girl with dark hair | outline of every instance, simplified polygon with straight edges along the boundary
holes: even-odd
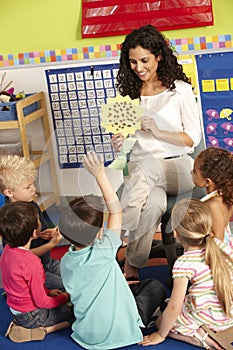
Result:
[[[229,238],[232,236],[229,225],[229,221],[233,214],[233,154],[226,150],[220,148],[210,147],[198,154],[194,164],[194,168],[192,172],[193,181],[196,186],[203,187],[206,189],[207,195],[200,200],[206,203],[212,213],[213,225],[213,232],[215,236],[222,241],[224,241],[228,244],[230,244]]]
[[[126,254],[125,272],[127,277],[138,276],[138,268],[145,266],[149,255],[154,234],[167,207],[167,194],[172,195],[184,193],[192,190],[193,186],[190,172],[193,166],[193,160],[189,154],[193,152],[194,146],[198,145],[201,136],[199,115],[194,95],[189,81],[168,42],[162,34],[151,25],[147,25],[131,32],[125,39],[122,45],[119,70],[117,78],[117,88],[122,96],[128,95],[133,99],[140,98],[140,105],[145,108],[144,116],[141,120],[141,130],[135,131],[136,142],[132,150],[128,164],[129,175],[125,179],[121,200],[123,211],[123,229],[129,230],[128,243]],[[115,134],[111,140],[115,151],[120,151],[124,140],[123,134]]]

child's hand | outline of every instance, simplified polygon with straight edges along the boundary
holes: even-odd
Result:
[[[68,303],[70,300],[70,294],[66,292],[61,293],[66,297],[66,302]]]
[[[53,289],[52,291],[51,289],[48,295],[51,296],[57,296],[63,294],[63,292],[58,289]]]
[[[55,227],[53,230],[53,234],[49,242],[53,244],[55,246],[60,242],[63,237],[60,232],[58,227]]]
[[[53,227],[55,228],[47,229],[45,230],[40,232],[39,234],[39,238],[40,237],[46,240],[50,240],[56,232],[57,228],[58,227]]]
[[[140,343],[139,344],[139,345],[146,346],[155,345],[161,343],[166,339],[161,336],[160,335],[158,331],[156,332],[155,332],[149,335],[143,337],[143,341]]]
[[[86,170],[91,173],[96,178],[99,172],[100,171],[104,169],[104,167],[103,160],[101,156],[96,154],[95,152],[91,152],[86,155],[84,155],[84,159],[83,164]]]
[[[115,152],[120,152],[125,139],[125,137],[120,133],[113,135],[112,139],[111,140],[112,147],[113,147]]]

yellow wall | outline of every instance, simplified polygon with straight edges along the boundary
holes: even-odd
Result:
[[[0,44],[0,54],[15,53],[46,50],[69,48],[78,48],[86,46],[112,44],[122,43],[124,36],[109,37],[94,39],[87,39],[83,40],[81,37],[81,0],[41,0],[37,1],[33,0],[0,0],[0,31],[1,35]],[[203,27],[186,29],[182,30],[168,31],[165,33],[168,38],[173,39],[213,35],[228,34],[233,35],[233,0],[213,0],[213,6],[215,23],[214,26]]]

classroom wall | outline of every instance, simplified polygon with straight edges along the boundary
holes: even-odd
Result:
[[[94,193],[96,194],[100,194],[99,190],[93,178],[83,169],[60,169],[57,160],[57,148],[55,136],[53,130],[53,124],[47,87],[45,70],[51,68],[57,68],[57,65],[51,67],[46,64],[42,65],[36,64],[38,65],[24,65],[23,67],[17,66],[12,68],[8,67],[3,70],[0,69],[0,78],[3,72],[6,72],[7,81],[12,81],[16,92],[23,91],[27,93],[34,93],[44,91],[46,96],[47,107],[51,133],[51,140],[54,153],[56,170],[60,192],[60,196],[69,196]],[[27,125],[27,133],[30,137],[31,145],[33,150],[40,150],[42,145],[44,147],[44,135],[40,121]],[[39,174],[39,178],[37,183],[37,187],[42,192],[48,192],[52,189],[49,173],[45,166],[42,170]],[[19,130],[1,130],[1,122],[0,125],[0,144],[19,139]],[[107,169],[107,172],[114,188],[117,189],[122,182],[122,172],[109,169]],[[77,62],[67,64],[67,63],[58,66],[64,68],[75,66],[77,66]],[[84,61],[78,63],[79,66],[86,64]],[[110,63],[115,61],[108,60]]]
[[[124,36],[109,37],[93,39],[81,39],[81,12],[82,0],[42,0],[38,1],[26,0],[11,0],[0,0],[0,30],[1,34],[0,47],[0,54],[6,53],[31,52],[29,51],[47,50],[77,47],[122,43]],[[166,36],[171,39],[187,37],[192,37],[206,35],[233,34],[233,23],[232,19],[233,7],[233,0],[212,0],[214,16],[214,26],[203,27],[180,30],[167,31]]]
[[[109,44],[118,44],[123,41],[124,36],[109,37],[94,39],[88,39],[82,40],[80,28],[81,22],[81,0],[41,0],[38,2],[30,0],[13,1],[5,0],[1,0],[0,15],[1,42],[0,47],[0,55],[5,54],[57,49],[104,45]],[[168,38],[173,39],[226,34],[233,35],[233,26],[232,22],[233,4],[233,0],[213,0],[214,20],[214,26],[187,29],[183,30],[168,31],[164,33]],[[13,84],[17,92],[23,90],[28,93],[43,91],[46,93],[49,107],[45,71],[51,65],[39,64],[34,65],[30,65],[7,67],[0,67],[0,74],[7,71],[7,80],[13,80]],[[92,178],[87,178],[83,174],[83,170],[73,169],[68,169],[60,170],[56,162],[56,167],[61,195],[77,195],[81,192],[88,193],[94,192],[99,193]],[[117,172],[109,169],[108,172],[114,187],[117,188],[122,180],[122,176]],[[39,148],[41,135],[41,131],[38,126],[36,137],[32,138],[33,147]],[[61,62],[62,67],[69,67],[73,65],[80,65],[85,64],[83,61]],[[48,107],[51,131],[53,131],[52,120],[50,110]],[[41,179],[41,185],[46,184],[46,176]],[[56,156],[56,146],[55,141],[53,138],[54,151]],[[114,62],[119,61],[117,57],[107,62]],[[0,139],[3,140],[3,135],[0,129]],[[81,185],[77,186],[78,180]]]

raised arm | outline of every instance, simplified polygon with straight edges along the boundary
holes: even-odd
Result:
[[[83,164],[86,170],[92,174],[95,177],[103,196],[104,200],[105,200],[108,213],[108,218],[107,227],[114,230],[120,235],[122,223],[122,211],[119,199],[108,178],[106,174],[102,158],[94,152],[91,152],[84,156],[84,160]]]

